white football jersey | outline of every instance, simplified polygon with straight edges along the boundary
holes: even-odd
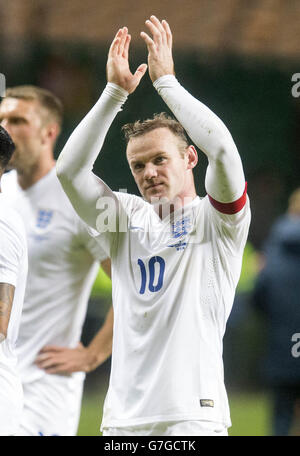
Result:
[[[16,170],[3,175],[2,182],[3,193],[10,197],[13,205],[24,220],[28,242],[29,270],[18,342],[17,349],[21,374],[23,383],[37,380],[47,374],[36,366],[34,362],[38,353],[45,345],[52,344],[70,347],[76,346],[80,339],[87,308],[88,298],[99,267],[99,262],[107,257],[99,245],[89,234],[85,225],[77,215],[66,196],[56,176],[55,167],[49,173],[28,189],[24,191],[18,186]],[[85,376],[81,373],[73,374]]]
[[[14,297],[9,321],[6,339],[0,345],[0,435],[13,435],[18,429],[23,402],[22,387],[17,365],[16,344],[20,323],[25,290],[28,264],[27,255],[27,244],[24,226],[20,216],[7,204],[5,196],[0,193],[0,282],[10,284],[15,287]]]
[[[222,339],[233,302],[235,290],[240,275],[243,251],[247,238],[250,220],[250,211],[248,198],[245,207],[234,215],[222,214],[211,205],[208,196],[202,199],[198,197],[172,215],[161,220],[151,205],[138,196],[115,193],[128,218],[128,230],[102,233],[98,222],[97,231],[91,230],[100,244],[111,255],[114,316],[114,336],[111,374],[109,388],[105,402],[102,428],[128,426],[161,421],[206,420],[231,425],[227,396],[224,383],[222,352]]]

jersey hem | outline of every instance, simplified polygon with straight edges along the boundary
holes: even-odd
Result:
[[[184,421],[207,421],[221,424],[227,428],[232,426],[231,419],[227,420],[219,419],[214,416],[207,416],[207,414],[196,414],[192,415],[179,415],[157,416],[137,419],[127,420],[112,420],[105,422],[105,421],[101,423],[100,431],[102,432],[104,429],[113,428],[121,428],[125,427],[145,425],[153,423],[175,421],[175,422]]]

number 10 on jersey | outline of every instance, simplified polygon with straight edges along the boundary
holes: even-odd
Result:
[[[148,288],[150,292],[155,292],[159,291],[162,287],[163,283],[165,268],[165,262],[163,258],[159,256],[155,256],[150,258],[146,265],[142,259],[138,259],[138,265],[140,266],[141,276],[141,286],[139,292],[140,294],[144,294],[148,283]],[[159,270],[154,266],[158,263]]]

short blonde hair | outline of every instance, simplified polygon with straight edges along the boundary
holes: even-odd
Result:
[[[139,137],[153,130],[160,128],[166,128],[170,130],[179,140],[183,152],[189,147],[189,142],[186,134],[184,129],[180,123],[175,119],[163,112],[158,114],[154,114],[153,118],[147,119],[143,121],[138,120],[132,123],[125,124],[122,128],[127,144],[131,138]]]
[[[50,119],[55,121],[61,128],[63,119],[63,107],[62,103],[59,98],[46,89],[31,85],[24,85],[20,86],[16,86],[11,88],[7,88],[5,93],[5,97],[9,97],[31,101],[35,100],[46,110],[49,115]]]

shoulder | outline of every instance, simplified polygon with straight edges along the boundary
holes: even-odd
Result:
[[[203,209],[199,218],[199,223],[202,223],[203,228],[208,237],[215,245],[219,245],[220,251],[222,251],[226,254],[237,255],[241,255],[245,246],[248,235],[251,218],[250,207],[248,197],[244,206],[240,211],[234,214],[225,214],[216,209],[211,203],[208,197],[202,199]]]
[[[144,209],[145,210],[151,208],[151,205],[147,202],[140,196],[139,196],[132,194],[128,194],[124,192],[113,192],[116,197],[118,201],[121,208],[126,212],[127,216],[130,216],[137,211]]]
[[[49,175],[46,180],[43,184],[41,195],[39,198],[39,202],[43,200],[43,204],[53,210],[59,213],[61,218],[72,219],[80,219],[73,207],[60,182],[56,174],[55,167]]]
[[[5,240],[4,245],[7,241],[13,244],[17,247],[21,247],[22,252],[24,250],[27,244],[26,238],[26,234],[24,225],[23,221],[21,217],[15,209],[10,206],[5,200],[3,195],[1,195],[0,202],[0,236],[2,239],[2,241]]]
[[[9,193],[16,192],[18,187],[17,180],[17,173],[14,169],[3,174],[2,178],[1,179],[1,188],[4,194],[5,193]]]
[[[230,213],[222,210],[222,202],[219,207],[211,203],[210,197],[207,194],[201,201],[203,209],[208,216],[213,219],[222,223],[230,225],[237,225],[243,222],[250,222],[251,215],[249,198],[246,194],[244,205],[235,212]]]
[[[12,227],[12,229],[21,233],[25,230],[23,222],[21,217],[17,211],[13,208],[7,199],[5,195],[1,195],[0,198],[0,220],[2,224],[6,224],[11,227]]]
[[[129,204],[135,206],[143,206],[149,204],[140,196],[138,196],[133,194],[129,194],[126,192],[122,192],[118,191],[120,192],[113,192],[114,194],[120,202],[125,204],[127,205]]]

